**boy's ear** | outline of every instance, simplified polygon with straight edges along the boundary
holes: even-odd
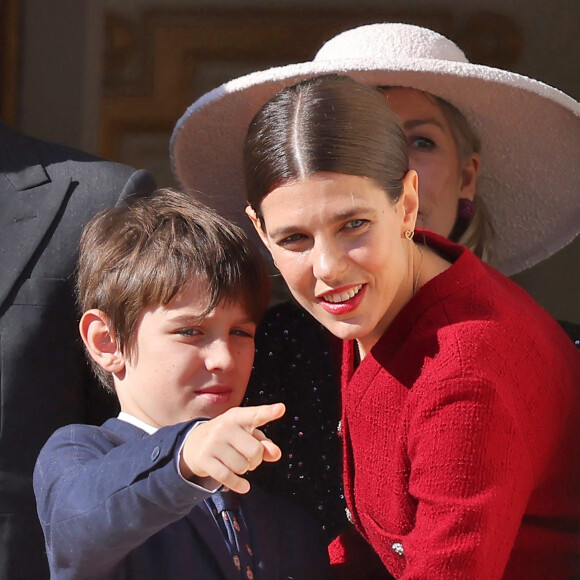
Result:
[[[269,249],[270,249],[268,237],[265,231],[263,230],[261,222],[258,216],[252,207],[248,204],[245,209],[246,213],[250,219],[254,227],[261,239],[264,245]]]
[[[106,371],[112,373],[117,373],[123,371],[125,364],[125,358],[118,348],[114,334],[110,327],[110,322],[105,313],[97,309],[90,309],[83,314],[79,324],[79,328],[82,339],[89,353],[96,363]]]

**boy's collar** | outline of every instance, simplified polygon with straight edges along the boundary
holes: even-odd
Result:
[[[150,435],[154,434],[159,429],[150,425],[138,418],[126,412],[121,411],[117,418],[122,421],[129,423],[141,429]]]

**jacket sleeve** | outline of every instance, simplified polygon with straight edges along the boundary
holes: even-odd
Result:
[[[52,573],[67,570],[60,578],[80,578],[100,575],[112,570],[127,554],[161,529],[186,515],[195,505],[211,495],[198,487],[189,485],[178,473],[175,463],[175,452],[192,424],[186,423],[161,429],[153,435],[125,442],[119,441],[117,435],[103,428],[81,425],[72,425],[59,429],[49,440],[39,455],[34,474],[34,485],[39,516],[45,536],[48,556]]]
[[[484,381],[462,379],[431,387],[429,396],[419,398],[416,406],[409,415],[407,448],[410,468],[409,493],[416,503],[415,523],[411,531],[401,539],[405,571],[399,577],[405,580],[429,578],[498,580],[502,577],[520,525],[533,485],[534,477],[527,443],[517,420],[517,414],[492,385]]]

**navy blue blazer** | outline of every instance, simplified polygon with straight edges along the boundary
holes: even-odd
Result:
[[[115,412],[114,400],[98,396],[104,391],[92,377],[78,333],[78,319],[74,298],[72,273],[76,263],[78,243],[84,225],[96,213],[108,205],[114,205],[130,194],[146,194],[154,190],[155,184],[149,173],[103,160],[76,150],[21,135],[0,122],[0,393],[0,577],[12,580],[43,580],[49,577],[42,533],[37,516],[32,484],[32,472],[37,455],[48,438],[57,428],[70,423],[94,422],[99,424]]]
[[[101,426],[71,425],[58,430],[48,441],[39,456],[34,473],[34,487],[53,580],[97,578],[102,579],[176,580],[197,578],[205,580],[239,580],[239,573],[235,568],[221,532],[204,500],[212,494],[184,481],[178,472],[175,463],[175,454],[192,422],[163,428],[150,436],[134,425],[112,418]],[[254,575],[257,580],[286,579],[318,580],[330,577],[327,549],[313,520],[301,511],[253,487],[249,493],[241,497],[242,509],[250,531],[255,561]]]

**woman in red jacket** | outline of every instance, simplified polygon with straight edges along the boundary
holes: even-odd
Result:
[[[405,136],[398,120],[378,91],[334,74],[305,81],[281,91],[261,108],[250,126],[244,147],[244,164],[249,203],[248,214],[298,303],[343,342],[342,365],[342,429],[345,493],[353,522],[394,577],[409,579],[568,578],[579,570],[577,530],[580,524],[580,392],[580,355],[556,322],[519,287],[475,257],[470,251],[426,230],[415,230],[418,208],[417,173],[408,169]]]
[[[257,237],[244,211],[246,203],[241,150],[246,130],[258,107],[282,88],[303,79],[331,72],[345,73],[366,85],[380,86],[392,109],[401,119],[407,136],[408,166],[418,172],[420,205],[416,227],[429,229],[463,245],[506,275],[513,275],[546,258],[571,241],[580,232],[580,164],[576,163],[580,142],[580,103],[547,85],[515,73],[470,62],[460,48],[450,40],[427,28],[401,23],[374,23],[342,32],[324,44],[312,61],[272,68],[229,81],[196,100],[177,123],[170,143],[174,174],[183,187],[237,223],[250,235]],[[340,443],[336,428],[340,417],[339,384],[335,365],[335,342],[323,327],[291,299],[285,286],[256,333],[256,358],[246,402],[256,405],[284,400],[288,411],[283,419],[265,427],[270,437],[283,445],[283,459],[253,474],[253,478],[267,489],[308,511],[319,523],[329,542],[350,525],[345,516]],[[557,276],[542,280],[543,292],[533,292],[565,311],[575,305],[578,285],[562,266]],[[580,326],[563,323],[580,349]],[[273,287],[279,289],[285,284],[273,267]],[[359,565],[352,573],[345,569],[345,578],[362,578]]]

